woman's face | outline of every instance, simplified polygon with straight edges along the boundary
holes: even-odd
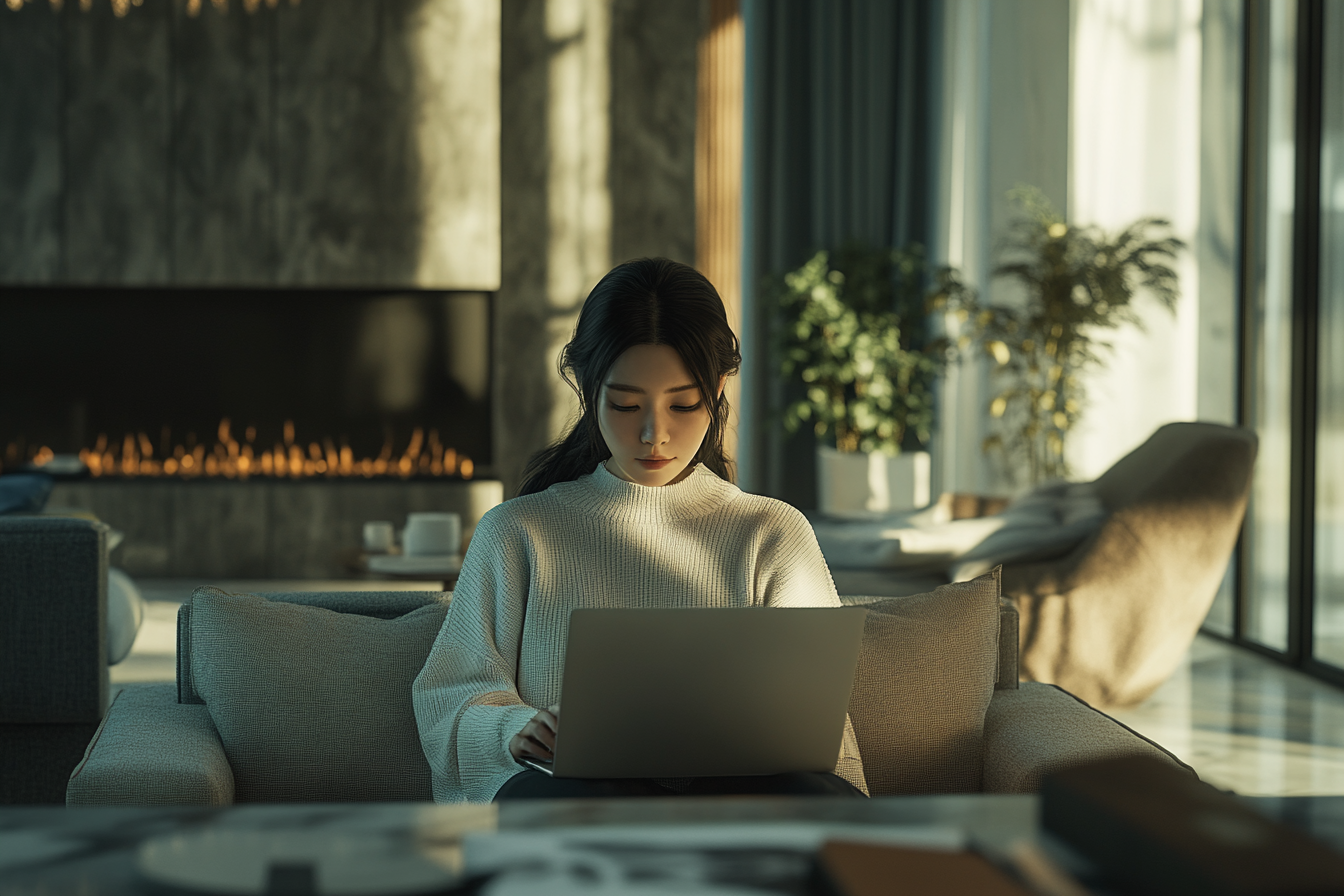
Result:
[[[676,349],[663,345],[637,345],[623,352],[612,366],[600,390],[598,414],[599,429],[612,456],[607,465],[609,471],[623,479],[645,486],[664,486],[684,478],[707,433],[711,419],[710,411]],[[723,379],[718,386],[721,395]]]

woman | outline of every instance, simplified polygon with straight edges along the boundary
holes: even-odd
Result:
[[[582,416],[566,436],[530,462],[519,496],[487,512],[474,532],[446,621],[413,688],[414,707],[438,802],[546,796],[752,792],[866,792],[856,743],[848,721],[836,774],[666,781],[553,779],[516,763],[522,758],[550,759],[559,725],[558,706],[569,610],[581,607],[840,606],[834,586],[808,522],[792,506],[736,489],[722,444],[728,411],[723,384],[740,366],[739,348],[716,290],[700,273],[685,265],[663,259],[642,259],[615,267],[589,294],[561,361],[562,373],[579,395]],[[658,707],[621,706],[612,712],[658,712]]]

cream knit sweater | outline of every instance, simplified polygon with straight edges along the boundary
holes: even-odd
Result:
[[[412,689],[414,708],[437,802],[489,802],[504,783],[521,770],[508,751],[509,742],[539,710],[559,702],[569,612],[574,608],[641,607],[841,606],[835,588],[808,521],[793,507],[769,498],[747,494],[700,465],[678,484],[650,488],[622,480],[599,465],[593,473],[504,503],[487,513],[476,528],[443,626]],[[866,792],[856,741],[848,720],[836,772]],[[612,707],[614,712],[639,711],[630,707]]]

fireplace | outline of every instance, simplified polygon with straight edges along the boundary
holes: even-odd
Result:
[[[127,536],[115,561],[134,575],[286,578],[342,575],[341,550],[356,543],[364,519],[391,519],[399,525],[410,510],[442,509],[462,511],[468,532],[487,507],[501,499],[499,483],[491,481],[490,294],[446,291],[35,288],[7,289],[0,305],[0,473],[34,467],[53,471],[60,479],[52,504],[91,510]]]
[[[480,293],[307,290],[63,289],[5,290],[0,321],[0,471],[59,455],[84,455],[94,475],[256,476],[373,475],[466,476],[490,463],[489,350],[489,295]]]

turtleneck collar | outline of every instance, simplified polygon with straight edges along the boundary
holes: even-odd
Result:
[[[621,478],[610,472],[604,462],[598,464],[593,472],[563,486],[560,497],[566,504],[609,516],[635,518],[647,522],[700,517],[714,511],[738,492],[736,486],[724,481],[702,464],[697,464],[685,478],[674,484],[655,487],[640,485]]]

